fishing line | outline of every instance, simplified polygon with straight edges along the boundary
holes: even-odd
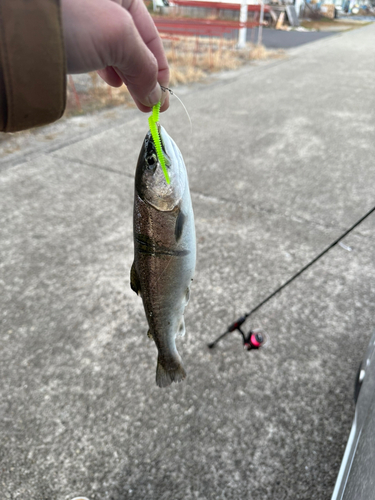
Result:
[[[189,114],[187,109],[181,99],[179,98],[175,92],[170,89],[166,87],[161,86],[162,91],[168,91],[170,94],[175,96],[179,101],[183,107],[188,117],[190,125],[191,135],[193,132],[192,122]]]
[[[161,139],[158,126],[159,124],[159,117],[161,104],[161,100],[155,105],[153,106],[151,115],[148,119],[150,131],[153,139],[158,159],[162,169],[167,184],[170,185],[170,180],[162,148]],[[183,107],[188,117],[190,123],[191,135],[192,133],[192,123],[188,112],[185,106],[180,98],[170,89],[166,87],[161,86],[162,91],[166,92],[167,91],[178,99]]]
[[[230,325],[226,331],[213,342],[208,345],[211,348],[215,346],[217,342],[229,333],[239,329],[245,341],[245,337],[240,327],[249,317],[280,292],[326,254],[330,250],[335,246],[375,211],[375,206],[370,210],[354,224],[320,253],[306,265],[269,295],[250,311]]]

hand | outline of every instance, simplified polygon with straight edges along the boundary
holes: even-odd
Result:
[[[148,112],[153,105],[162,100],[161,111],[165,111],[169,105],[168,92],[162,92],[160,86],[168,87],[169,81],[169,69],[162,43],[156,28],[142,0],[61,0],[62,20],[67,62],[68,73],[82,73],[97,70],[99,75],[111,86],[118,87],[125,83],[136,104],[141,111]]]

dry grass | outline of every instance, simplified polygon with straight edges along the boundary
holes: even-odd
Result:
[[[301,22],[301,26],[307,28],[305,29],[320,31],[327,31],[331,30],[340,31],[345,31],[353,29],[357,29],[371,23],[362,22],[364,23],[354,22],[340,22],[340,20],[333,20],[325,18],[317,18],[319,19],[303,20]]]
[[[279,57],[283,57],[283,51],[270,51],[261,45],[248,44],[246,48],[238,50],[234,41],[213,38],[209,39],[199,40],[195,38],[181,37],[181,40],[165,40],[164,43],[171,71],[171,79],[170,84],[172,87],[180,83],[185,84],[195,81],[200,81],[207,77],[210,73],[226,70],[233,70],[253,60],[259,60]]]
[[[233,48],[218,46],[214,44],[195,47],[196,42],[187,41],[182,40],[166,49],[166,53],[170,66],[171,73],[170,78],[170,86],[172,87],[178,84],[185,84],[205,79],[211,73],[223,70],[235,69],[241,64],[237,54]]]
[[[240,50],[236,48],[236,42],[232,40],[225,40],[221,38],[211,38],[181,37],[177,39],[163,41],[170,68],[170,85],[172,89],[179,84],[187,84],[203,80],[215,72],[235,69],[251,61],[278,57],[283,57],[283,51],[269,51],[263,46],[248,44],[246,48]],[[134,103],[126,87],[112,88],[105,84],[96,73],[90,73],[90,78],[87,85],[82,90],[82,86],[74,85],[73,79],[69,76],[68,85],[67,106],[65,116],[70,116],[107,108],[123,105],[134,108]]]
[[[263,45],[252,45],[248,53],[249,55],[250,60],[262,60],[270,58],[275,58],[280,57],[284,54],[283,51],[270,51],[266,49]]]
[[[76,88],[73,78],[69,77],[67,89],[67,103],[64,116],[72,116],[107,108],[111,108],[117,106],[124,105],[128,107],[134,107],[135,105],[125,85],[118,88],[109,87],[96,73],[90,73],[91,85],[87,85],[84,90]]]

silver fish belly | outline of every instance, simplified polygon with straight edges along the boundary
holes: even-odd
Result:
[[[181,154],[176,144],[161,125],[159,129],[170,181],[168,186],[158,160],[154,143],[150,131],[146,136],[139,157],[135,177],[134,211],[133,218],[134,242],[134,261],[131,272],[131,288],[142,297],[145,312],[149,327],[148,335],[154,340],[158,350],[158,357],[156,375],[156,382],[159,387],[165,387],[174,382],[179,382],[187,376],[175,343],[176,336],[183,335],[185,331],[184,318],[184,310],[189,300],[191,283],[194,274],[196,257],[196,247],[194,219],[186,168]]]

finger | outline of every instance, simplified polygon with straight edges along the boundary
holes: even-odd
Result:
[[[167,91],[163,91],[162,94],[162,98],[160,112],[162,112],[166,111],[169,107],[169,92]]]
[[[98,75],[108,84],[114,87],[120,87],[123,85],[123,81],[114,68],[109,67],[97,71]],[[161,98],[161,105],[160,112],[166,111],[169,107],[169,93],[166,91],[162,91]],[[151,108],[146,106],[143,106],[141,102],[137,100],[136,104],[142,111],[149,112]]]
[[[127,27],[123,27],[121,32],[122,38],[126,39],[121,46],[114,31],[114,38],[117,43],[117,54],[114,59],[122,63],[113,64],[114,74],[107,67],[102,75],[109,84],[118,83],[115,73],[123,80],[139,109],[145,112],[149,112],[153,104],[161,100],[161,112],[169,108],[169,96],[167,92],[162,92],[156,80],[166,88],[169,84],[169,68],[160,37],[153,21],[143,2],[139,0],[112,0],[113,3],[120,4],[124,12],[132,17],[126,19]],[[124,57],[126,54],[120,50],[121,47],[126,49],[127,55],[132,54],[131,59]],[[156,76],[152,75],[156,64]]]
[[[158,64],[158,80],[161,85],[168,87],[169,83],[169,69],[167,60],[161,39],[153,20],[146,7],[143,1],[136,0],[131,1],[129,8],[129,11],[134,21],[136,27],[141,37],[149,49],[154,55]],[[123,4],[126,8],[126,3],[129,3],[129,0],[123,0]]]
[[[123,81],[116,71],[113,67],[107,67],[102,70],[97,71],[98,75],[109,85],[113,87],[120,87],[123,85]],[[169,94],[167,91],[163,91],[162,94],[160,111],[162,112],[169,108]]]
[[[120,87],[124,84],[121,78],[112,67],[107,67],[105,68],[97,71],[97,72],[102,79],[109,85],[113,87]]]
[[[137,30],[130,13],[124,9],[119,7],[112,18],[111,30],[107,35],[107,50],[110,55],[107,65],[113,67],[122,80],[127,86],[137,105],[143,111],[148,110],[161,99],[161,91],[160,86],[157,82],[158,70],[158,64],[155,57],[152,52],[148,49]],[[108,71],[103,75],[108,78]]]
[[[154,23],[143,1],[139,0],[111,0],[122,5],[124,9],[129,11],[133,19],[135,25],[142,39],[148,48],[154,55],[156,59],[158,67],[158,71],[157,80],[162,86],[169,87],[169,67],[161,39]],[[169,94],[162,92],[162,102],[161,111],[165,111],[169,106]]]

